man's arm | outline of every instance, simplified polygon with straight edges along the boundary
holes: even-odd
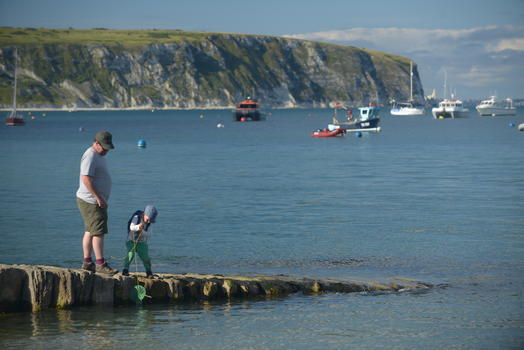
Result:
[[[101,197],[93,186],[92,177],[87,175],[82,175],[81,177],[83,183],[90,192],[92,193],[96,200],[99,207],[103,208],[107,207],[107,204],[105,200]]]

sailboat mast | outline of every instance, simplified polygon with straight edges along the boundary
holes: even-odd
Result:
[[[413,99],[413,76],[412,61],[410,61],[410,100],[412,103]]]
[[[14,80],[13,100],[13,114],[16,114],[17,106],[16,102],[17,88],[17,50],[16,47],[14,53],[15,61]]]

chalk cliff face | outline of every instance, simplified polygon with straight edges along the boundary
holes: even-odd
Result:
[[[334,101],[339,101],[355,106],[378,100],[385,105],[390,99],[405,100],[409,99],[409,59],[398,56],[345,46],[276,37],[247,35],[209,34],[202,40],[189,40],[170,43],[156,43],[131,47],[114,45],[45,43],[17,45],[19,60],[19,79],[18,102],[21,107],[138,107],[143,106],[161,108],[203,108],[230,107],[248,95],[258,98],[268,107],[323,107]],[[6,107],[10,106],[14,66],[13,46],[0,47],[0,104]],[[415,65],[414,72],[414,96],[416,101],[422,101],[423,90]]]

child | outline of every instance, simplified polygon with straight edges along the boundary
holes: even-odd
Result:
[[[129,275],[129,266],[135,256],[135,251],[141,259],[146,270],[146,278],[152,278],[153,276],[151,269],[151,260],[148,253],[148,248],[147,239],[152,233],[152,229],[151,224],[156,221],[157,211],[155,207],[151,205],[145,207],[144,211],[139,210],[134,213],[128,222],[128,235],[126,243],[127,253],[124,263],[122,275],[127,276]]]

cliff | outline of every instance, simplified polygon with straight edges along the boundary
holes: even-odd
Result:
[[[127,277],[120,274],[112,276],[97,274],[86,271],[47,266],[17,265],[0,265],[0,313],[27,311],[37,311],[50,308],[66,308],[83,305],[103,305],[110,306],[136,303],[136,285],[145,287],[147,297],[142,301],[146,303],[170,303],[205,300],[227,300],[252,297],[280,297],[295,293],[303,293],[316,294],[328,292],[348,293],[355,292],[394,292],[427,289],[433,285],[406,279],[400,279],[386,283],[372,282],[342,281],[296,278],[282,276],[266,277],[262,276],[254,277],[226,276],[221,275],[159,274],[153,279],[146,279],[143,274],[137,273]]]
[[[18,104],[22,107],[98,107],[130,108],[139,107],[172,108],[210,108],[231,107],[247,95],[254,96],[270,107],[326,107],[333,101],[341,101],[353,107],[377,100],[386,105],[390,99],[405,100],[409,99],[409,59],[391,54],[339,45],[270,36],[173,31],[77,30],[69,29],[30,29],[0,27],[0,107],[10,107],[14,75],[14,46],[18,51],[19,60],[18,87]],[[414,70],[414,96],[416,101],[423,101],[423,89],[415,65]]]

